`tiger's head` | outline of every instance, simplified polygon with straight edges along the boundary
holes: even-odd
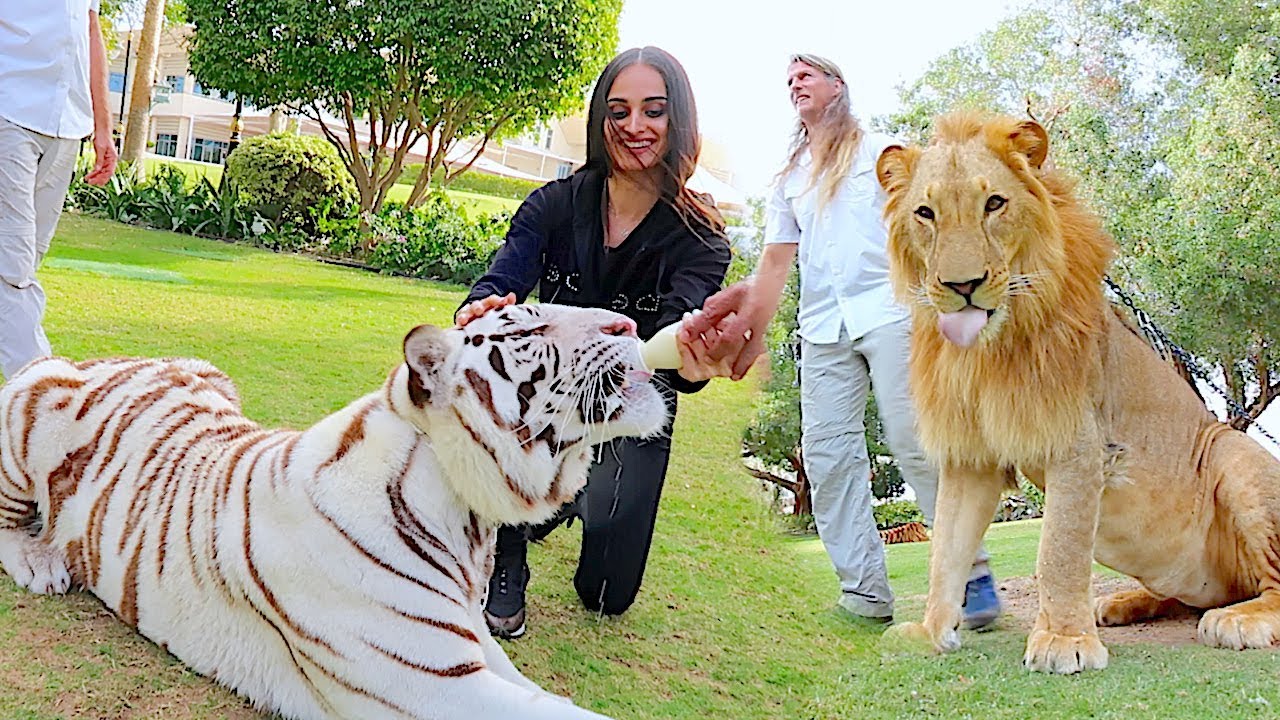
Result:
[[[877,162],[877,177],[889,196],[884,213],[888,224],[891,277],[899,297],[910,305],[954,347],[984,346],[1014,324],[1029,332],[1060,314],[1076,277],[1084,285],[1099,282],[1110,252],[1095,223],[1074,202],[1069,182],[1045,165],[1050,140],[1040,124],[1004,117],[988,118],[966,112],[939,117],[933,141],[926,147],[887,147]]]
[[[444,480],[470,509],[486,520],[507,524],[542,521],[575,496],[585,482],[591,445],[622,436],[648,436],[660,432],[667,419],[666,405],[641,366],[634,321],[610,311],[540,304],[509,306],[492,311],[457,330],[423,325],[411,331],[404,340],[405,362],[388,383],[392,407],[427,436],[445,475]]]

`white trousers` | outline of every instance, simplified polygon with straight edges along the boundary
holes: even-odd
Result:
[[[933,525],[938,479],[937,469],[925,458],[916,438],[914,407],[908,389],[909,319],[876,328],[858,339],[850,339],[843,329],[837,343],[803,343],[800,362],[803,458],[811,487],[814,514],[818,532],[837,572],[843,594],[840,605],[857,614],[876,618],[893,614],[893,595],[888,582],[884,548],[873,517],[869,461],[865,433],[865,413],[869,390],[874,390],[886,440],[904,479],[914,492],[927,524]],[[976,565],[986,569],[986,551],[981,549]]]
[[[49,248],[75,167],[79,140],[44,136],[0,118],[0,372],[8,378],[32,360],[52,354],[42,326],[46,301],[45,294],[36,277],[36,270]]]

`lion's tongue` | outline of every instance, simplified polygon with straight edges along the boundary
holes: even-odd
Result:
[[[942,334],[951,342],[962,347],[968,347],[975,341],[988,319],[988,315],[986,311],[973,306],[968,306],[960,311],[940,314],[938,318],[938,327]]]

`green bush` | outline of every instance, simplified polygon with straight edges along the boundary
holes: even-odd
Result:
[[[494,253],[501,244],[509,224],[509,218],[503,215],[489,216],[473,220],[441,194],[430,196],[423,205],[408,211],[399,206],[391,205],[377,216],[372,224],[378,238],[365,262],[380,271],[471,285],[485,272]]]
[[[84,212],[120,222],[138,224],[181,233],[228,239],[253,239],[271,230],[270,225],[241,202],[232,185],[215,186],[205,176],[192,184],[178,166],[158,165],[145,181],[138,182],[129,168],[119,169],[105,186],[97,187],[84,183],[82,178],[89,165],[81,162],[81,167],[73,180],[67,200],[67,205]]]
[[[910,500],[896,500],[873,505],[873,513],[878,530],[886,530],[913,522],[924,522],[924,517],[917,503]]]
[[[428,196],[425,204],[410,211],[390,202],[375,217],[358,216],[352,199],[329,195],[276,223],[259,216],[240,185],[228,178],[219,188],[204,178],[190,185],[180,168],[161,164],[145,182],[136,182],[128,171],[117,173],[105,187],[92,187],[79,179],[89,167],[83,163],[68,196],[68,207],[122,222],[140,224],[183,233],[247,241],[274,251],[310,252],[388,273],[471,285],[482,276],[510,226],[510,215],[503,213],[472,218],[441,191]]]
[[[468,171],[457,177],[448,185],[449,189],[524,201],[534,190],[542,186],[543,182],[510,178],[474,171]],[[417,163],[406,166],[397,182],[401,184],[415,184],[422,171],[424,164]],[[441,187],[443,182],[443,169],[437,169],[432,178],[433,187]]]
[[[315,230],[315,213],[311,211],[328,200],[328,206],[333,212],[350,213],[356,205],[357,193],[354,182],[334,148],[322,138],[288,133],[277,133],[249,138],[229,155],[226,163],[225,180],[233,184],[243,201],[257,212],[280,225],[291,223],[308,235]]]

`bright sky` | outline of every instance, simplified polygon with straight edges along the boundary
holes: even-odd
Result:
[[[896,86],[912,81],[943,51],[970,41],[1028,3],[1024,0],[812,0],[760,2],[733,0],[626,0],[620,23],[620,49],[646,45],[662,47],[681,61],[689,75],[697,101],[703,136],[724,145],[730,154],[735,186],[749,195],[763,195],[775,171],[780,167],[796,119],[784,88],[787,59],[793,52],[810,52],[830,58],[840,66],[849,82],[854,112],[865,121],[897,109]]]

